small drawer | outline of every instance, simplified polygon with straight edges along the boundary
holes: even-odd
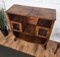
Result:
[[[37,17],[28,17],[28,23],[35,25],[37,25],[38,19]]]
[[[51,28],[52,22],[51,20],[41,19],[39,19],[37,25],[40,26],[48,28]]]

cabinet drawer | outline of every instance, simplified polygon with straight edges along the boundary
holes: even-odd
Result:
[[[41,19],[39,19],[37,25],[40,26],[48,28],[51,28],[52,22],[51,20]]]
[[[35,25],[37,25],[38,19],[37,17],[28,17],[28,23]]]

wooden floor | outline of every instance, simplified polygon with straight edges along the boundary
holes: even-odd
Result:
[[[47,50],[46,50],[41,46],[43,45],[38,44],[25,41],[21,39],[19,39],[16,41],[14,41],[14,37],[15,38],[13,34],[12,33],[8,34],[10,35],[5,38],[1,32],[0,33],[0,44],[11,48],[14,49],[24,52],[28,54],[34,55],[36,57],[60,57],[60,49],[58,49],[56,54],[54,56],[54,52],[56,48],[58,43],[53,41],[49,41],[47,45]]]

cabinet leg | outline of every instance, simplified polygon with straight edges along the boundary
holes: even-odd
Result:
[[[47,45],[48,41],[47,41],[43,44],[45,51],[47,49]]]
[[[17,41],[17,38],[14,38],[14,41]]]
[[[57,51],[60,47],[60,43],[59,44],[58,42],[57,47],[55,51],[54,53],[55,55]]]

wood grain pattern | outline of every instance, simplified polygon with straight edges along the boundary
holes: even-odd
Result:
[[[44,45],[49,39],[51,34],[52,28],[53,28],[53,25],[56,19],[56,10],[55,9],[41,8],[40,7],[30,7],[30,6],[17,5],[16,4],[14,5],[6,11],[6,12],[9,18],[9,21],[10,21],[10,26],[11,26],[12,33],[13,32],[17,39],[19,37],[20,38],[21,37],[21,38],[31,42],[31,41],[34,42],[36,40],[37,43],[37,40],[38,40],[38,42]],[[22,34],[23,34],[23,35]],[[22,36],[21,35],[22,35]],[[26,38],[26,39],[25,38]],[[37,39],[36,39],[37,38]],[[38,39],[39,38],[39,39]]]
[[[22,39],[18,39],[17,41],[14,41],[14,35],[11,33],[8,35],[6,39],[5,39],[4,35],[0,32],[0,44],[11,48],[13,49],[17,49],[16,50],[24,52],[28,54],[34,55],[36,57],[60,57],[60,48],[58,49],[56,54],[54,54],[54,52],[56,48],[58,43],[50,40],[47,45],[47,49],[46,50],[41,46],[43,45],[39,44],[28,42]]]
[[[16,15],[29,16],[39,17],[41,19],[46,19],[55,20],[56,18],[56,10],[54,9],[42,8],[34,7],[28,6],[16,5],[17,4],[13,5],[8,11],[7,9],[7,13],[16,14]]]

